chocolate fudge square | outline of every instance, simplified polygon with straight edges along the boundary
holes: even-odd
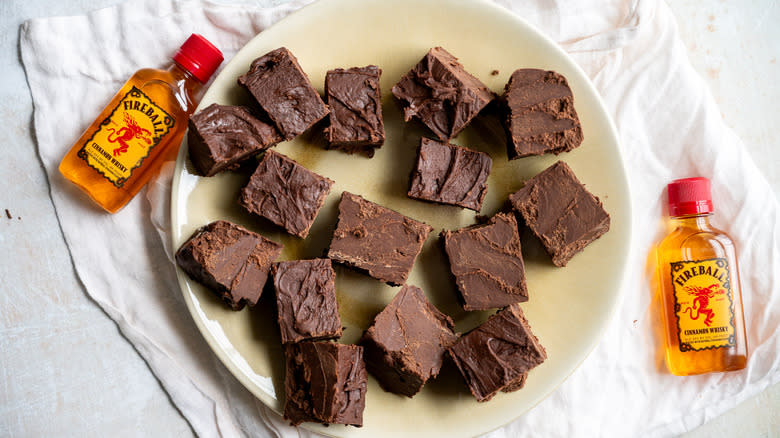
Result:
[[[456,136],[495,96],[481,81],[466,71],[456,58],[441,47],[435,47],[428,52],[423,59],[396,84],[391,90],[394,96],[399,99],[404,110],[404,118],[407,122],[416,117],[442,140],[446,141]]]
[[[415,286],[404,285],[389,304],[375,318],[372,324],[365,332],[360,342],[365,349],[365,357],[368,371],[376,377],[383,389],[387,391],[411,397],[417,393],[429,379],[437,377],[441,368],[444,352],[457,341],[457,336],[453,331],[453,320],[433,306],[427,299],[422,290]]]
[[[547,357],[546,351],[533,333],[518,304],[513,304],[491,316],[485,323],[460,338],[448,351],[474,396],[480,402],[488,401],[499,391],[503,390],[507,392],[519,389],[524,383],[528,371],[542,363]]]
[[[282,343],[298,342],[306,339],[313,340],[339,338],[343,332],[338,310],[335,287],[335,274],[330,259],[314,259],[279,262],[273,265],[271,271],[276,297],[279,323]]]
[[[331,149],[339,149],[351,154],[359,151],[369,157],[373,157],[375,149],[381,147],[385,139],[385,133],[381,103],[381,94],[379,80],[382,71],[376,66],[370,65],[365,67],[345,69],[337,69],[328,71],[325,79],[325,88],[328,104],[330,108],[329,121],[329,127],[325,129],[326,138]]]
[[[410,177],[410,188],[408,192],[408,197],[434,202],[453,205],[473,210],[479,212],[484,198],[487,192],[487,186],[486,182],[492,166],[492,161],[488,154],[446,143],[439,142],[423,137],[419,146],[417,161]]]
[[[283,140],[275,127],[254,117],[247,108],[239,106],[227,106],[216,104],[212,104],[192,116],[188,123],[188,146],[190,158],[199,175],[210,177],[224,170],[232,170],[238,167],[239,163],[258,154]]]
[[[255,99],[262,109],[274,123],[285,140],[290,140],[309,129],[313,125],[328,114],[328,109],[311,83],[305,72],[301,69],[295,56],[287,49],[283,47],[268,53],[253,61],[248,72],[238,78],[238,84],[247,89]]]
[[[445,230],[440,233],[449,262],[450,269],[455,279],[462,305],[465,310],[481,310],[503,307],[513,303],[524,302],[528,300],[525,272],[517,221],[512,213],[498,213],[484,224],[474,225],[454,231]]]
[[[327,424],[344,424],[362,427],[367,382],[367,374],[363,357],[363,348],[355,345],[346,345],[323,341],[303,341],[285,345],[286,368],[284,418],[290,421],[294,426],[304,422],[317,422]]]
[[[235,310],[240,310],[246,304],[253,306],[257,303],[265,285],[271,263],[281,254],[282,246],[242,227],[220,219],[199,229],[178,250],[175,257],[178,265],[194,280],[209,288]]]
[[[563,267],[572,257],[609,230],[610,218],[599,199],[586,190],[566,163],[559,161],[526,182],[524,187],[509,196],[509,203],[522,217],[528,227],[540,241],[556,266]]]
[[[239,204],[251,213],[256,214],[285,229],[288,233],[302,238],[306,237],[334,182],[307,169],[293,160],[281,154],[269,150],[265,154],[247,184],[240,193]]]
[[[506,108],[505,128],[507,133],[507,147],[509,159],[552,153],[557,154],[569,151],[579,146],[583,140],[581,125],[574,106],[573,95],[564,76],[556,72],[534,69],[519,69],[513,73],[505,88],[505,93],[502,100]]]
[[[348,192],[343,192],[339,206],[338,223],[329,248],[328,257],[337,262],[359,270],[374,278],[395,286],[404,284],[424,243],[432,227]]]

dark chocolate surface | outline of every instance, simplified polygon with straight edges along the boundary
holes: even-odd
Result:
[[[329,259],[314,259],[279,262],[273,265],[271,269],[276,297],[279,323],[282,343],[298,342],[307,339],[329,339],[341,337],[342,327],[338,311],[335,286],[335,273]]]
[[[265,218],[284,229],[289,233],[302,238],[306,237],[334,182],[307,169],[288,157],[270,150],[264,155],[246,187],[240,193],[239,204],[249,211]]]
[[[498,213],[484,224],[471,226],[454,231],[442,231],[441,235],[449,262],[451,271],[455,278],[462,305],[465,310],[482,310],[502,307],[514,303],[528,301],[528,295],[517,221],[512,213]]]
[[[381,94],[379,82],[381,71],[377,66],[371,65],[362,68],[339,69],[328,71],[325,80],[325,90],[330,111],[329,120],[330,124],[326,131],[326,136],[330,148],[342,150],[349,153],[361,152],[369,157],[373,156],[375,149],[381,147],[385,139],[385,134],[381,103]]]
[[[281,253],[282,245],[278,244],[235,224],[219,220],[211,223],[199,229],[178,250],[175,257],[178,265],[194,280],[208,287],[235,310],[240,310],[246,304],[252,306],[256,304],[264,288],[271,263]]]
[[[532,332],[518,304],[513,304],[493,315],[484,323],[459,339],[448,351],[477,401],[481,402],[488,401],[500,390],[515,391],[524,385],[527,372],[540,364],[547,358],[546,351]]]
[[[328,114],[328,109],[311,83],[305,72],[301,69],[295,56],[287,49],[283,47],[268,53],[253,61],[248,72],[238,78],[238,84],[244,87],[251,93],[262,109],[275,124],[279,131],[286,140],[291,140],[308,129]]]
[[[512,75],[506,86],[503,100],[507,109],[506,127],[508,155],[510,159],[549,153],[557,154],[569,151],[579,146],[583,140],[582,130],[573,101],[573,95],[564,76],[552,71],[533,69],[518,69]]]
[[[361,197],[345,191],[342,195],[339,205],[339,220],[328,251],[328,257],[335,261],[357,269],[366,273],[372,277],[392,285],[400,285],[405,282],[426,239],[433,227],[366,200]]]
[[[362,426],[367,382],[367,375],[363,355],[363,348],[355,345],[346,345],[329,342],[302,341],[298,343],[287,344],[285,348],[286,364],[284,418],[289,420],[294,426],[304,422],[316,422],[328,424],[343,424]]]
[[[523,218],[528,227],[540,241],[556,266],[565,266],[570,259],[587,245],[608,231],[610,226],[610,218],[599,199],[586,190],[566,163],[559,161],[526,182],[523,188],[509,196],[509,200],[512,206]]]
[[[239,162],[252,157],[283,140],[275,127],[259,120],[253,116],[247,108],[239,106],[227,106],[212,104],[192,116],[189,121],[188,146],[190,158],[197,172],[202,176],[212,176],[224,170],[232,170],[237,167]]]
[[[404,117],[407,122],[415,116],[442,140],[448,140],[456,136],[495,96],[481,81],[466,71],[456,58],[441,47],[435,47],[428,52],[423,59],[394,86],[391,91],[401,102],[404,109]]]
[[[382,387],[387,391],[413,397],[428,380],[437,376],[441,368],[444,352],[457,340],[457,336],[453,331],[453,320],[433,306],[427,299],[422,290],[415,286],[404,285],[389,304],[375,318],[372,324],[365,332],[360,342],[364,347],[367,366],[370,373],[376,377]]]
[[[492,161],[488,154],[449,144],[436,141],[423,137],[419,146],[417,162],[411,174],[410,181],[409,197],[467,208],[478,212],[481,208],[482,202],[487,192],[487,186],[486,182],[492,166]]]

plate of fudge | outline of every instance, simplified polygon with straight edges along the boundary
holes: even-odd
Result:
[[[403,0],[392,1],[330,0],[309,5],[254,37],[223,69],[208,90],[192,119],[176,165],[172,196],[172,231],[181,290],[193,319],[215,354],[246,388],[288,422],[331,436],[477,436],[509,423],[545,398],[572,373],[599,341],[616,308],[630,244],[630,201],[616,131],[593,85],[564,51],[520,18],[487,1]]]

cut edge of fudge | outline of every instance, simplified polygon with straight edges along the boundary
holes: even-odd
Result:
[[[487,402],[500,391],[509,392],[516,391],[524,386],[528,372],[545,361],[547,357],[547,352],[531,329],[519,305],[513,304],[490,316],[486,322],[461,337],[448,351],[473,396],[480,402]]]
[[[454,324],[451,318],[432,305],[419,287],[405,284],[389,304],[376,316],[369,327],[364,333],[358,344],[365,346],[364,354],[368,371],[374,376],[385,391],[412,397],[420,391],[427,381],[436,377],[440,372],[446,350],[457,340],[458,336],[454,331]],[[397,327],[400,331],[392,331]]]
[[[256,118],[247,107],[222,105],[214,103],[195,114],[188,120],[188,149],[190,160],[199,175],[209,177],[226,170],[234,170],[238,168],[240,163],[252,157],[282,141],[282,137],[274,126]]]
[[[393,286],[399,286],[405,283],[428,236],[433,229],[430,225],[401,214],[396,211],[367,200],[359,195],[344,191],[341,196],[338,208],[339,213],[337,223],[327,253],[327,257],[350,268]],[[384,263],[385,269],[399,268],[383,274],[379,269],[376,258],[372,259],[372,254],[366,254],[362,257],[354,252],[365,246],[365,242],[342,248],[333,248],[344,246],[349,234],[358,239],[369,237],[371,233],[362,223],[350,228],[345,219],[353,219],[347,216],[346,206],[350,203],[357,204],[357,217],[365,219],[373,214],[378,215],[385,214],[395,217],[397,221],[401,222],[404,229],[411,235],[415,235],[414,254],[408,266],[392,266]],[[392,252],[404,255],[397,246]],[[353,250],[349,254],[346,250]]]
[[[197,229],[191,237],[180,246],[175,255],[176,263],[190,278],[211,290],[234,310],[240,310],[247,304],[254,307],[262,294],[272,262],[281,254],[283,246],[238,225],[222,220],[217,220]],[[224,274],[226,278],[217,278],[215,262],[208,257],[227,257],[221,253],[226,245],[233,245],[243,237],[255,240],[254,246],[242,248],[242,253],[237,255],[240,260],[236,263],[225,263],[231,271]],[[243,285],[248,276],[256,276],[247,280],[248,285]],[[215,252],[219,254],[203,254]],[[222,237],[219,233],[226,234]]]
[[[355,345],[348,345],[325,341],[304,341],[285,345],[285,400],[283,416],[294,426],[307,422],[315,422],[325,424],[342,424],[361,427],[363,423],[363,415],[367,382],[367,374],[363,357],[363,347]]]
[[[581,252],[584,248],[607,232],[610,227],[610,217],[599,198],[588,191],[565,162],[558,161],[526,182],[524,187],[509,196],[509,202],[511,206],[523,219],[526,225],[540,241],[556,267],[564,267],[572,257]],[[560,240],[565,239],[565,232],[572,228],[562,224],[563,216],[552,218],[546,222],[555,221],[555,226],[550,232],[540,231],[538,200],[541,193],[540,182],[555,184],[555,195],[562,194],[561,184],[569,183],[571,188],[574,192],[570,199],[564,200],[567,205],[564,211],[567,216],[576,217],[578,222],[582,222],[582,208],[588,208],[593,220],[585,226],[586,230],[569,243]],[[575,212],[576,207],[580,208]]]
[[[241,190],[238,202],[245,210],[266,220],[285,230],[289,234],[302,238],[307,237],[309,231],[325,202],[326,198],[335,182],[330,179],[310,170],[294,160],[280,153],[271,150],[267,150],[250,178],[249,182]],[[310,191],[316,184],[319,192],[317,199],[310,203],[310,210],[306,211],[296,202],[300,199],[290,192],[294,175],[308,179],[303,187]],[[274,185],[268,184],[261,184],[272,170],[278,170],[281,165],[289,166],[289,172],[282,181],[274,179]],[[288,209],[278,203],[284,201],[296,208]],[[266,198],[270,198],[271,205],[265,205]],[[295,216],[289,216],[290,212],[302,213]],[[258,192],[261,197],[257,199]]]
[[[483,222],[452,231],[443,229],[440,236],[451,274],[455,279],[459,302],[466,311],[501,308],[511,304],[528,301],[528,293],[523,255],[516,217],[512,213],[500,212]],[[465,238],[475,242],[476,248],[472,248],[471,254],[483,255],[480,250],[498,253],[514,261],[515,265],[506,269],[503,276],[498,276],[490,270],[498,269],[498,263],[486,256],[478,258],[487,262],[486,266],[476,266],[482,262],[463,264],[457,254],[453,245],[462,244]],[[494,232],[495,228],[503,225],[510,232],[509,241],[502,244],[490,241],[484,234]],[[466,280],[474,276],[490,285],[475,293],[468,290]],[[520,272],[514,285],[506,284],[507,278],[516,272]],[[480,233],[479,237],[471,238],[476,233]],[[486,249],[483,242],[488,242]]]
[[[249,70],[238,78],[238,84],[248,90],[265,114],[275,125],[285,140],[290,140],[305,132],[328,115],[329,109],[311,82],[308,76],[300,66],[297,59],[287,47],[280,47],[257,58],[251,63]],[[268,77],[285,73],[289,76],[286,81],[281,80],[271,81],[276,87],[270,87],[267,83]]]
[[[330,259],[320,258],[304,260],[293,260],[274,263],[271,267],[270,274],[272,276],[277,305],[277,316],[283,344],[308,340],[323,340],[339,338],[342,334],[342,326],[339,314],[335,286],[335,273]],[[294,281],[292,287],[285,285],[290,281]],[[302,299],[294,294],[306,294]],[[286,275],[294,278],[284,279]],[[303,272],[296,270],[302,268]],[[328,277],[323,280],[323,275]]]
[[[417,150],[417,158],[415,166],[410,175],[410,184],[407,197],[434,203],[457,206],[479,212],[488,190],[487,180],[492,167],[492,160],[488,154],[452,144],[422,137]],[[448,155],[449,161],[440,169],[426,169],[422,166],[428,161],[424,155],[437,153],[436,149],[449,151]],[[465,192],[458,187],[459,176],[464,176],[471,183],[469,188]],[[479,166],[477,172],[464,173],[463,169],[475,165]],[[471,195],[476,191],[477,196]]]
[[[556,155],[570,151],[580,146],[583,140],[582,128],[574,104],[574,96],[565,77],[557,72],[535,69],[517,69],[511,76],[505,87],[505,92],[501,99],[506,115],[504,123],[507,139],[507,152],[510,160],[530,156],[552,153]]]
[[[376,149],[380,148],[385,142],[385,131],[382,111],[381,92],[379,80],[382,72],[380,68],[374,65],[369,65],[364,67],[340,68],[328,71],[325,78],[325,92],[330,109],[329,118],[329,125],[324,130],[329,149],[340,150],[350,154],[360,153],[372,159]],[[364,77],[360,96],[365,100],[349,101],[348,92],[354,92],[354,84],[345,83],[349,90],[344,91],[338,87],[345,82],[350,82],[351,76]],[[356,119],[352,121],[350,116]]]
[[[458,135],[473,118],[495,98],[495,94],[484,85],[481,81],[466,70],[458,59],[441,47],[434,47],[428,51],[424,57],[392,87],[391,93],[400,101],[403,108],[405,122],[415,117],[424,124],[440,139],[446,141]]]

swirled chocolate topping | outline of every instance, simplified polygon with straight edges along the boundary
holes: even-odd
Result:
[[[391,285],[400,285],[405,282],[418,254],[432,227],[348,192],[343,192],[339,206],[339,220],[328,251],[328,258],[364,272],[370,276]]]
[[[295,56],[287,49],[283,47],[268,53],[253,61],[248,72],[238,78],[238,84],[248,90],[262,109],[273,122],[285,140],[290,140],[309,129],[313,125],[327,115],[329,110],[322,100],[306,74],[301,68]]]
[[[508,156],[512,159],[548,153],[558,154],[569,151],[579,146],[583,140],[582,130],[574,105],[573,94],[564,76],[556,72],[534,69],[518,69],[512,75],[505,88],[505,93],[502,99],[506,107],[507,113],[505,122]]]
[[[484,323],[459,339],[448,351],[461,373],[475,398],[480,402],[488,401],[499,391],[503,390],[507,392],[517,390],[524,384],[528,371],[542,363],[547,357],[546,351],[533,333],[518,304],[513,304],[493,315]]]
[[[289,233],[305,239],[334,182],[307,169],[293,160],[281,154],[269,150],[264,155],[248,184],[241,191],[239,202],[247,211],[258,215],[285,229]]]
[[[197,172],[202,176],[212,176],[224,170],[234,170],[240,162],[256,155],[283,140],[275,127],[254,117],[247,108],[239,106],[228,106],[212,104],[192,116],[189,121],[188,144],[190,158]]]
[[[404,118],[407,122],[416,117],[442,140],[446,141],[458,135],[463,129],[495,96],[481,81],[466,71],[454,56],[441,47],[435,47],[428,52],[422,60],[405,75],[399,81],[391,90],[394,96],[400,100],[404,110]]]
[[[478,212],[481,208],[482,202],[487,192],[487,186],[486,182],[492,166],[492,161],[488,154],[449,144],[435,141],[422,137],[418,152],[418,158],[410,177],[410,188],[408,192],[409,197],[428,201],[454,205],[470,209]]]

